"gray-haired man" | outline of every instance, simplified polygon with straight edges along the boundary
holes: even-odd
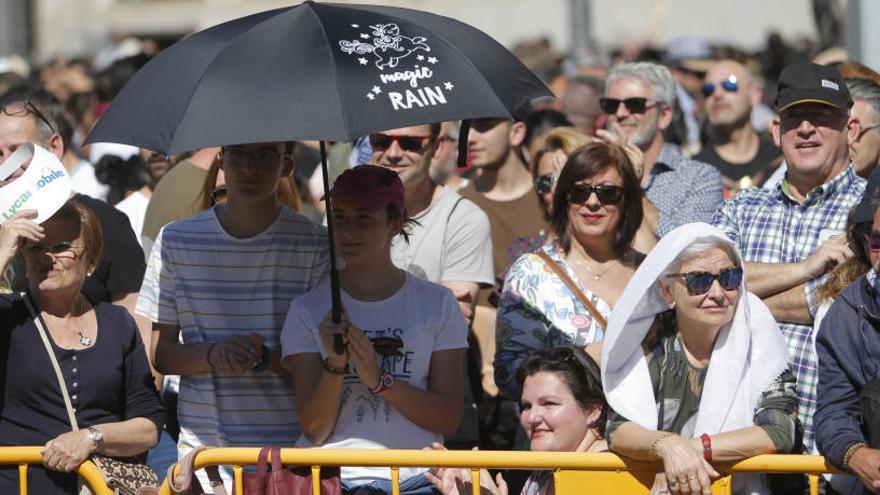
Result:
[[[609,126],[623,134],[645,154],[644,168],[641,172],[643,189],[647,198],[656,208],[646,208],[646,216],[658,238],[682,224],[698,221],[710,221],[715,210],[723,199],[721,176],[715,168],[707,164],[686,158],[678,146],[664,141],[663,132],[672,122],[672,103],[675,97],[675,83],[668,69],[660,64],[641,62],[618,65],[612,68],[606,79],[605,96],[600,99],[600,106],[608,116]]]

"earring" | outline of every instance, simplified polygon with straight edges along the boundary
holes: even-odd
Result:
[[[673,300],[673,302],[669,304],[670,308],[670,309],[674,309],[676,305],[676,304]]]

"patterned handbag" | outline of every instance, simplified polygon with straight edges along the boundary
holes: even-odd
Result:
[[[91,459],[101,471],[108,487],[112,489],[119,495],[154,495],[159,493],[159,478],[153,469],[142,463],[132,462],[131,460],[114,458],[93,454]],[[78,431],[79,428],[68,392],[57,359],[49,341],[47,334],[27,294],[21,293],[22,297],[33,319],[54,368],[65,403],[69,420],[73,431]],[[80,491],[81,495],[93,493],[84,485]]]

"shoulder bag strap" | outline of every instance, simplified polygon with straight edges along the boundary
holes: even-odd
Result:
[[[539,249],[535,254],[539,256],[550,269],[559,277],[591,314],[596,321],[600,324],[603,330],[607,327],[607,322],[592,302],[586,296],[560,265],[553,260],[545,251]]]
[[[21,293],[21,296],[33,318],[34,323],[38,330],[42,341],[46,349],[53,366],[64,400],[69,420],[73,431],[78,431],[79,428],[64,379],[54,351],[49,341],[47,333],[29,297],[26,293]]]

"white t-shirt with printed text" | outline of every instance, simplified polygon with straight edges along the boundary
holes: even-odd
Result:
[[[432,352],[467,348],[467,325],[452,293],[447,287],[424,281],[408,273],[403,286],[392,296],[382,301],[366,302],[357,300],[342,291],[342,303],[353,324],[364,331],[368,337],[397,337],[404,344],[396,357],[377,357],[380,366],[393,374],[398,382],[406,382],[415,388],[428,389],[430,362]],[[360,382],[352,368],[344,378],[341,407],[334,432],[320,448],[384,449],[421,449],[442,440],[442,436],[414,424],[379,396],[370,395],[367,386]],[[318,334],[318,324],[331,309],[329,282],[324,282],[313,290],[297,298],[291,305],[281,336],[282,355],[286,357],[294,354],[317,353],[326,356]],[[358,484],[390,478],[390,470],[386,468],[343,467],[342,479]],[[401,481],[425,470],[415,469],[401,469]],[[305,436],[301,436],[296,445],[304,447],[314,447]]]

